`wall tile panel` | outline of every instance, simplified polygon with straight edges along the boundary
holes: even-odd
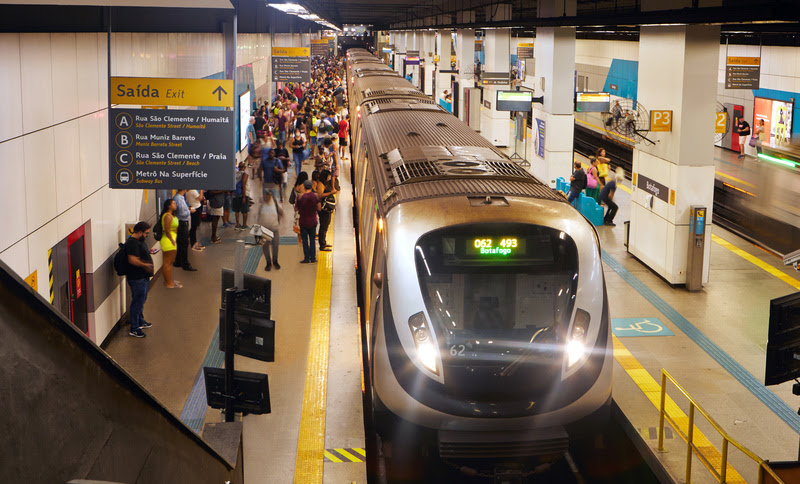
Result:
[[[21,77],[26,81],[22,85],[23,132],[28,133],[51,126],[54,118],[53,108],[52,69],[50,33],[22,33],[20,39]]]
[[[3,107],[0,111],[0,142],[15,137],[20,136],[23,132],[21,68],[20,49],[20,34],[10,33],[0,33],[0,91],[4,96]]]
[[[53,101],[52,107],[55,124],[76,118],[80,115],[78,108],[78,69],[76,35],[72,33],[51,33],[51,45],[52,77],[51,81]]]
[[[25,166],[25,193],[28,231],[35,230],[57,216],[56,191],[55,158],[55,148],[53,128],[49,128],[23,138]]]
[[[26,214],[25,175],[25,163],[22,137],[0,144],[0,162],[2,166],[2,176],[0,176],[0,207],[6,208],[0,212],[0,224],[3,228],[0,232],[0,251],[4,250],[25,237],[28,232],[28,227]]]
[[[100,100],[100,81],[98,43],[96,33],[80,33],[76,35],[77,57],[78,99],[78,110],[81,115],[99,110],[105,103],[105,99]]]
[[[58,213],[61,213],[79,202],[82,197],[82,191],[80,161],[80,141],[79,118],[53,127],[55,147],[55,172],[57,181],[55,194]]]

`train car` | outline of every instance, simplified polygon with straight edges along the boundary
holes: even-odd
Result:
[[[381,453],[392,472],[414,474],[411,462],[433,458],[453,463],[465,459],[552,459],[563,454],[587,423],[604,418],[610,405],[612,381],[612,351],[607,298],[597,235],[592,225],[559,194],[529,174],[473,130],[435,104],[430,98],[399,98],[379,87],[384,77],[366,77],[355,82],[359,92],[351,92],[351,110],[360,102],[358,133],[353,132],[354,223],[357,235],[359,300],[365,361],[365,420],[380,438],[367,446],[369,454]]]

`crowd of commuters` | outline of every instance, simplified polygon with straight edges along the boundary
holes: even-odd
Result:
[[[210,221],[210,244],[223,243],[220,230],[230,228],[253,233],[261,245],[267,271],[281,268],[279,261],[280,229],[286,213],[285,203],[291,204],[294,215],[293,229],[303,247],[303,264],[317,262],[317,244],[320,251],[330,251],[332,246],[327,236],[339,189],[338,179],[341,162],[348,158],[349,122],[343,57],[327,56],[312,59],[312,82],[280,84],[272,101],[257,107],[244,131],[247,139],[247,158],[235,167],[235,187],[232,191],[209,190],[179,190],[165,202],[152,231],[159,242],[163,257],[162,270],[165,288],[177,289],[184,285],[173,277],[173,270],[197,271],[189,260],[190,249],[199,252],[205,249],[197,235],[204,214]],[[143,311],[149,280],[154,274],[151,253],[144,241],[152,228],[147,222],[139,222],[125,245],[129,268],[126,274],[133,300],[131,306],[131,336],[144,337],[143,329],[152,326],[144,320]]]

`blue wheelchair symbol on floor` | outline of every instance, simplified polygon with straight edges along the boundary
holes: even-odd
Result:
[[[656,318],[617,318],[611,320],[613,334],[618,337],[655,336],[670,336],[675,334]]]

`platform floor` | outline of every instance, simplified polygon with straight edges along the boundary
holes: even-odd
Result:
[[[714,225],[713,229],[710,280],[699,293],[689,293],[682,286],[671,286],[630,255],[623,246],[630,200],[628,186],[618,191],[616,200],[620,207],[615,227],[598,227],[615,336],[614,398],[650,447],[656,448],[657,407],[662,367],[671,373],[731,436],[766,460],[779,461],[796,459],[800,419],[796,413],[800,398],[792,395],[790,383],[768,388],[762,387],[770,300],[800,290],[800,278],[793,269],[784,267],[779,258]],[[273,317],[276,321],[276,361],[270,364],[236,356],[236,369],[269,373],[272,414],[244,417],[245,476],[248,483],[367,482],[362,455],[364,440],[362,420],[359,333],[355,296],[354,249],[348,169],[342,169],[342,192],[334,223],[334,252],[320,254],[319,264],[298,264],[303,252],[291,238],[290,219],[286,218],[280,255],[281,271],[264,272],[263,259],[254,262],[256,248],[248,249],[246,271],[273,280]],[[145,339],[130,338],[125,327],[111,341],[106,351],[174,413],[199,433],[203,422],[221,421],[220,412],[206,408],[200,375],[202,365],[221,366],[221,354],[216,350],[220,267],[234,267],[234,241],[244,233],[225,228],[222,233],[223,243],[189,255],[198,272],[176,271],[176,278],[184,282],[183,290],[167,290],[159,280],[150,292],[144,317],[154,324]],[[666,433],[666,453],[655,453],[677,481],[683,481],[685,470],[685,443],[674,431]],[[756,466],[732,448],[728,482],[756,481]],[[703,452],[713,460],[723,441],[698,415],[697,427],[707,438]],[[688,401],[669,385],[670,413],[685,427]],[[692,474],[694,482],[715,482],[695,457]],[[204,223],[201,234],[206,237],[210,228]]]

